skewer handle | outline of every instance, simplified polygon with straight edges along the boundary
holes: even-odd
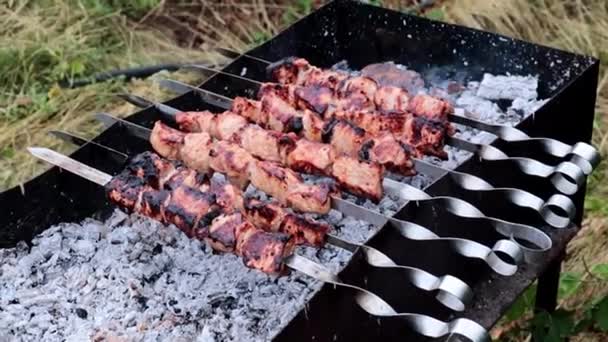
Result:
[[[491,133],[503,140],[510,142],[532,143],[540,145],[544,152],[550,155],[561,158],[571,156],[571,162],[575,164],[581,169],[584,174],[588,176],[600,162],[600,153],[591,145],[583,142],[579,142],[573,145],[569,145],[558,140],[544,137],[531,137],[524,132],[514,127],[503,125],[493,125],[468,118],[458,115],[452,115],[448,118],[453,122],[465,125]]]
[[[296,255],[293,255],[286,259],[286,265],[311,277],[320,281],[342,287],[348,288],[356,292],[355,299],[358,305],[365,311],[371,315],[383,318],[401,318],[411,329],[424,336],[435,338],[439,338],[454,335],[458,335],[467,339],[473,342],[480,342],[489,341],[489,336],[486,330],[477,323],[471,320],[459,318],[449,322],[444,322],[429,316],[419,314],[407,313],[399,313],[381,298],[372,292],[357,286],[342,282],[336,275],[321,265]]]

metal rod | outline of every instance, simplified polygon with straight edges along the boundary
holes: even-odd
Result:
[[[598,150],[588,143],[583,142],[579,142],[573,145],[567,144],[555,139],[543,137],[531,137],[524,132],[514,127],[502,125],[493,125],[462,116],[456,115],[450,115],[448,118],[449,121],[482,130],[494,134],[499,138],[508,142],[516,142],[538,144],[545,153],[560,158],[571,157],[570,162],[577,166],[585,176],[588,176],[599,163],[601,158]],[[264,84],[262,82],[231,73],[217,70],[203,65],[190,65],[196,69],[210,71],[219,73],[243,80],[258,85]],[[570,195],[576,192],[580,186],[580,182],[577,177],[574,184],[578,185],[574,192],[570,192],[573,187],[566,184],[564,180],[559,180],[559,186],[565,189],[564,193]],[[261,61],[268,64],[273,64],[269,61],[264,60],[245,54],[241,54],[245,57]],[[220,49],[228,52],[237,53],[226,49]]]
[[[508,200],[518,206],[527,208],[537,211],[541,218],[549,225],[556,228],[565,228],[570,226],[572,219],[575,215],[576,208],[573,202],[567,197],[560,194],[554,194],[546,201],[535,195],[524,190],[513,188],[495,188],[490,184],[479,177],[439,167],[419,159],[414,158],[417,167],[422,166],[422,170],[431,170],[432,174],[446,173],[462,188],[467,190],[503,193]],[[522,168],[531,168],[528,173],[541,173],[536,176],[550,177],[552,168],[544,167],[539,162],[525,158],[509,157],[495,147],[488,145],[478,145],[466,142],[473,149],[478,149],[480,154],[485,156],[487,160],[505,160],[517,163]],[[229,108],[229,104],[221,102],[223,98],[218,101],[213,100],[215,94],[177,81],[161,80],[161,87],[166,85],[171,89],[191,89],[199,92],[205,101],[221,107]],[[134,102],[134,104],[145,102],[145,106],[153,106],[167,115],[178,111],[165,105],[141,98]],[[572,186],[569,180],[560,173],[552,176],[550,180],[556,186],[564,188]],[[560,167],[571,166],[565,170],[574,173],[577,178],[576,183],[585,178],[581,173],[577,173],[579,170],[568,162],[563,162]]]
[[[293,254],[285,259],[285,265],[295,270],[303,273],[317,280],[352,289],[356,291],[355,299],[358,305],[369,314],[380,317],[402,317],[411,329],[425,336],[432,337],[440,337],[452,335],[460,335],[475,342],[489,341],[489,337],[486,330],[474,321],[460,318],[449,322],[443,322],[426,315],[407,313],[400,313],[396,311],[383,299],[369,290],[343,282],[333,273],[324,266],[297,254]],[[29,147],[28,151],[33,155],[49,163],[65,169],[79,176],[92,181],[100,185],[104,185],[112,179],[111,175],[102,172],[66,156],[46,148],[34,147]]]
[[[542,257],[538,256],[544,254],[551,248],[551,239],[543,233],[539,236],[532,234],[534,236],[520,236],[526,241],[531,240],[532,244],[540,247],[534,250],[523,248],[514,240],[498,240],[492,248],[471,240],[448,237],[441,237],[433,232],[415,223],[401,220],[386,216],[333,195],[332,200],[332,209],[337,210],[347,216],[351,216],[357,219],[365,221],[377,226],[383,226],[388,222],[399,234],[408,239],[415,240],[439,240],[446,241],[458,253],[466,257],[480,259],[484,261],[496,272],[503,275],[513,275],[517,270],[517,265],[525,259],[534,262]],[[120,119],[104,113],[98,113],[95,117],[108,126],[118,124],[125,127],[129,133],[142,139],[149,140],[151,130],[133,123]],[[502,231],[507,237],[512,238],[521,234]],[[508,259],[501,259],[500,254],[507,255]],[[536,229],[532,228],[536,234]]]

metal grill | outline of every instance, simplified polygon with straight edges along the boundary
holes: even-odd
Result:
[[[235,96],[254,98],[260,82],[267,81],[267,62],[291,56],[300,56],[324,68],[346,59],[353,70],[368,64],[391,60],[422,72],[438,71],[448,76],[463,72],[465,80],[480,79],[484,72],[500,74],[538,74],[541,94],[549,101],[515,127],[492,124],[452,114],[450,121],[495,135],[490,145],[451,137],[446,144],[474,154],[454,170],[416,159],[416,170],[432,181],[422,189],[399,180],[384,178],[384,191],[400,206],[396,213],[385,213],[347,198],[332,197],[332,209],[382,228],[364,244],[329,234],[328,243],[354,253],[347,267],[337,274],[310,260],[296,255],[285,262],[290,268],[327,283],[276,337],[275,341],[344,340],[402,340],[446,337],[456,335],[478,342],[487,338],[486,330],[496,322],[512,301],[535,279],[540,276],[538,305],[550,309],[561,255],[580,224],[586,177],[600,161],[597,152],[589,144],[598,69],[597,61],[487,33],[451,26],[347,1],[336,1],[302,20],[263,45],[238,56],[222,71],[203,67],[215,75],[197,88],[169,80],[160,84],[182,95],[163,104],[128,94],[124,99],[146,108],[124,121],[100,112],[96,117],[110,127],[91,143],[61,132],[57,135],[83,146],[71,157],[85,164],[80,166],[49,151],[31,150],[39,157],[95,181],[104,185],[122,166],[126,157],[151,149],[147,142],[154,121],[175,122],[176,112],[208,109],[218,113],[229,108]],[[91,199],[104,197],[102,189],[80,178],[53,169],[25,185],[23,193],[15,189],[2,194],[1,202],[10,210],[0,231],[0,243],[7,247],[22,239],[26,240],[52,223],[108,213],[110,206]],[[548,69],[546,60],[561,60],[557,66]],[[108,173],[100,176],[88,166]]]

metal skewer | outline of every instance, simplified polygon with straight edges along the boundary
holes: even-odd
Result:
[[[466,201],[448,196],[442,196],[432,197],[420,190],[408,184],[398,182],[385,178],[383,182],[384,189],[389,196],[397,197],[404,203],[408,201],[441,201],[452,214],[462,217],[485,221],[494,227],[496,231],[508,237],[513,237],[517,240],[529,242],[525,246],[538,246],[538,254],[532,249],[525,247],[527,260],[531,262],[537,258],[544,258],[543,254],[547,252],[551,245],[549,237],[537,228],[528,225],[518,224],[487,216]],[[542,218],[559,227],[568,226],[571,219],[574,215],[575,207],[571,200],[564,196],[552,197],[546,206],[542,206],[543,200],[532,195],[529,202],[531,207],[536,210]],[[522,197],[527,198],[526,193],[518,189],[512,189],[504,193],[512,196],[506,197],[513,203],[519,205],[528,201],[522,201]],[[473,183],[463,185],[470,188],[474,186],[481,189],[486,182],[478,183],[475,179],[467,178]],[[165,114],[173,115],[179,111],[175,109],[170,109],[165,104],[156,108],[160,110],[169,109]],[[566,213],[566,216],[562,216],[551,208],[558,208]],[[136,103],[146,100],[141,98]]]
[[[478,242],[459,238],[441,237],[429,230],[417,224],[385,216],[379,213],[334,196],[331,201],[332,208],[344,214],[377,226],[383,226],[388,222],[399,234],[408,239],[417,240],[439,240],[447,242],[457,253],[467,257],[481,259],[497,273],[504,275],[513,275],[517,270],[517,264],[521,263],[525,257],[530,258],[530,252],[524,249],[514,240],[499,240],[490,248]],[[129,134],[148,141],[152,130],[114,117],[104,113],[98,113],[95,117],[107,126],[118,124],[126,128]],[[542,250],[551,249],[552,241],[542,233],[547,238],[539,237]],[[508,256],[508,260],[501,259],[500,254]]]
[[[451,275],[436,276],[419,268],[397,264],[389,257],[380,251],[370,246],[345,240],[332,234],[327,234],[327,243],[339,248],[346,250],[354,254],[359,250],[363,253],[368,264],[371,266],[379,268],[392,268],[402,270],[409,282],[418,288],[428,292],[437,291],[436,297],[440,303],[453,310],[458,311],[463,311],[467,303],[472,299],[473,293],[469,286],[461,280]],[[93,145],[121,157],[124,163],[130,157],[126,154],[104,145],[94,142],[64,131],[50,131],[49,133],[60,139],[74,144],[78,146],[89,144]]]
[[[439,202],[440,206],[456,216],[484,222],[489,224],[500,234],[508,238],[513,238],[516,243],[523,249],[527,261],[533,263],[540,262],[551,247],[552,243],[550,237],[537,228],[527,225],[515,223],[492,217],[487,216],[473,205],[461,199],[448,196],[431,196],[419,189],[408,184],[400,183],[390,179],[385,178],[383,182],[383,186],[386,193],[390,196],[398,198],[402,205],[409,201],[428,202],[435,204]],[[332,195],[332,205],[336,209],[338,205],[344,210],[346,210],[345,206],[352,203]],[[572,202],[564,196],[566,200],[554,202],[560,205]],[[365,213],[360,219],[367,221],[370,214]],[[377,213],[371,210],[366,209],[367,213]],[[525,246],[517,241],[526,241]],[[514,203],[517,203],[517,197]],[[573,203],[571,208],[574,209]]]
[[[555,157],[562,158],[571,157],[570,161],[579,167],[587,177],[599,163],[601,157],[597,149],[588,143],[582,142],[578,142],[573,145],[566,144],[556,139],[541,137],[531,137],[524,132],[512,126],[488,124],[480,121],[458,115],[450,115],[448,119],[452,122],[468,126],[491,133],[503,140],[509,142],[517,142],[538,144],[544,152]],[[221,53],[235,59],[241,56],[253,60],[269,65],[273,64],[273,62],[254,56],[245,53],[241,53],[231,50],[223,48],[215,48]]]
[[[448,322],[443,322],[429,316],[409,313],[400,313],[396,311],[386,302],[374,293],[360,287],[342,282],[339,277],[322,265],[296,254],[293,254],[285,259],[285,265],[292,269],[303,273],[317,280],[343,287],[352,289],[356,291],[355,299],[358,305],[369,314],[380,317],[401,317],[411,329],[422,335],[430,337],[441,337],[456,334],[475,342],[487,341],[489,337],[486,330],[478,324],[470,320],[461,318]],[[29,147],[28,150],[33,156],[66,170],[102,186],[104,186],[112,180],[112,176],[47,148]]]
[[[555,228],[565,228],[569,226],[575,214],[576,209],[574,203],[567,197],[560,194],[554,194],[546,201],[531,193],[520,189],[512,188],[496,188],[481,178],[473,175],[452,170],[438,166],[417,158],[413,158],[416,169],[436,179],[440,176],[446,174],[453,179],[457,185],[464,189],[472,191],[478,191],[490,193],[501,193],[508,200],[517,206],[531,209],[536,211],[545,223]],[[178,109],[131,94],[119,94],[120,97],[133,104],[143,108],[150,107],[154,107],[161,112],[168,115],[173,116],[180,112]],[[397,187],[393,182],[387,181],[390,188],[396,189]]]
[[[476,144],[468,141],[453,137],[446,137],[446,143],[460,149],[465,150],[478,155],[482,160],[513,163],[525,174],[532,176],[544,178],[548,178],[553,186],[562,193],[569,195],[576,193],[580,187],[584,185],[586,177],[584,172],[575,164],[566,160],[555,166],[550,166],[534,159],[522,157],[510,157],[506,154],[494,146],[483,144]],[[184,93],[186,89],[199,93],[204,101],[228,110],[232,104],[232,99],[185,83],[173,80],[162,80],[158,83],[163,87],[180,93]],[[246,80],[259,85],[261,82],[253,80],[237,75],[204,66],[193,65],[186,68],[196,68],[227,75],[236,78]]]

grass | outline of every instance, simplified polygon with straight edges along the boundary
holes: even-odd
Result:
[[[56,85],[60,80],[82,77],[96,72],[129,66],[188,60],[204,61],[218,59],[203,50],[180,47],[172,38],[151,27],[142,27],[128,18],[154,9],[160,2],[151,0],[125,1],[62,0],[48,1],[15,0],[0,3],[0,84],[4,85],[0,95],[0,190],[19,184],[46,167],[26,154],[25,147],[32,145],[44,145],[67,151],[70,147],[50,138],[45,134],[48,130],[60,128],[91,136],[101,128],[91,119],[91,113],[100,110],[111,110],[119,104],[113,95],[133,86],[119,80],[75,89],[61,89]]]

